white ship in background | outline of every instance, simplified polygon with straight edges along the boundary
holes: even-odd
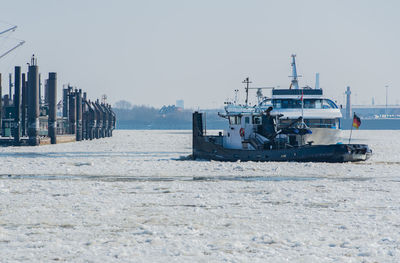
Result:
[[[295,55],[292,55],[292,79],[289,89],[263,88],[253,88],[248,86],[250,82],[247,78],[243,83],[247,83],[246,90],[246,98],[245,105],[238,104],[235,99],[234,103],[227,102],[225,108],[226,116],[235,115],[242,113],[247,114],[264,112],[267,108],[273,106],[273,115],[284,115],[277,120],[279,126],[283,128],[291,123],[300,117],[304,118],[302,124],[311,129],[312,133],[304,136],[304,142],[321,145],[328,144],[334,144],[339,142],[341,131],[341,121],[342,115],[339,108],[334,101],[323,96],[323,91],[319,86],[319,76],[317,73],[316,86],[314,89],[308,86],[299,88],[298,78],[296,66]],[[249,89],[257,89],[258,104],[254,106],[248,105],[248,93]],[[272,89],[272,97],[263,97],[261,89]],[[232,121],[241,122],[240,118],[232,118]],[[255,118],[246,118],[245,122],[251,120]],[[240,123],[229,123],[232,125],[236,125]]]

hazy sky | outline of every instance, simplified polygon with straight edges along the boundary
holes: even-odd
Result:
[[[358,104],[369,104],[374,96],[376,104],[385,104],[385,85],[389,85],[389,104],[400,103],[399,53],[400,45],[400,0],[372,1],[325,1],[321,0],[309,1],[263,1],[203,0],[199,1],[183,0],[136,1],[132,0],[1,0],[0,30],[7,28],[7,23],[18,25],[18,30],[6,38],[0,39],[0,51],[17,42],[10,37],[27,41],[24,46],[0,61],[0,71],[5,75],[16,65],[21,65],[26,71],[26,64],[33,53],[37,56],[41,73],[47,76],[49,71],[57,71],[60,85],[70,83],[88,92],[89,98],[95,98],[107,93],[110,103],[125,99],[132,103],[159,106],[166,104],[175,104],[176,99],[184,99],[186,107],[204,108],[222,106],[225,99],[234,97],[234,89],[240,89],[240,97],[244,97],[242,80],[248,75],[256,86],[273,86],[288,87],[290,83],[290,55],[296,52],[301,86],[307,85],[314,86],[316,72],[320,72],[320,84],[326,94],[342,103],[345,86],[350,85],[353,91],[353,100]],[[7,79],[3,76],[3,89],[8,90]]]

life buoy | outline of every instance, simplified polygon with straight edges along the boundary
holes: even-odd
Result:
[[[241,128],[239,132],[241,137],[244,137],[245,136],[245,132],[244,128]]]

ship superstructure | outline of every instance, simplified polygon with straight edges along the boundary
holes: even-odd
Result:
[[[297,118],[302,117],[301,124],[311,130],[311,133],[304,137],[305,142],[312,142],[316,144],[329,144],[336,143],[340,140],[341,128],[341,121],[342,115],[339,108],[334,101],[323,96],[323,90],[319,88],[319,83],[315,89],[308,86],[299,88],[297,71],[296,66],[295,55],[292,55],[292,70],[291,83],[289,89],[280,89],[271,87],[271,96],[263,98],[260,91],[263,88],[258,88],[257,92],[258,102],[256,106],[249,106],[247,102],[244,106],[236,103],[228,103],[225,107],[226,116],[251,113],[255,114],[264,112],[268,107],[273,107],[271,114],[278,115],[282,115],[278,122],[279,127],[285,128]],[[249,88],[247,86],[246,94]],[[319,79],[319,74],[316,78]]]

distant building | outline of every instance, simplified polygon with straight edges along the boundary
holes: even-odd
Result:
[[[176,103],[176,107],[179,108],[184,109],[184,100],[177,100]]]

